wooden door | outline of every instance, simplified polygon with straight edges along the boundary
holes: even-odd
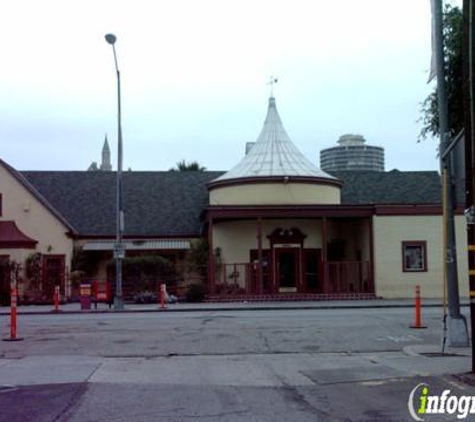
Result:
[[[277,284],[280,292],[297,292],[297,286],[300,274],[299,252],[299,248],[275,248],[276,264],[276,272]]]

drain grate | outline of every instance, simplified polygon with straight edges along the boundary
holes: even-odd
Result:
[[[426,357],[467,357],[464,355],[457,354],[455,353],[450,353],[432,352],[425,352],[419,354]]]

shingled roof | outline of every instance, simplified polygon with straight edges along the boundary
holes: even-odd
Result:
[[[191,236],[200,234],[200,214],[208,204],[208,183],[220,176],[224,172],[180,172],[176,171],[158,172],[123,172],[124,202],[126,219],[125,226],[125,234],[135,236]],[[84,236],[110,236],[115,234],[116,180],[116,172],[52,171],[22,171],[23,175],[50,204]],[[440,177],[436,171],[405,172],[341,171],[332,174],[344,182],[342,189],[342,204],[439,204],[441,196]]]
[[[222,172],[180,172],[176,171],[156,172],[123,172],[125,224],[125,234],[136,236],[183,236],[198,235],[200,231],[200,214],[208,203],[207,183],[222,174]],[[99,236],[114,235],[116,228],[116,172],[54,171],[25,171],[21,172],[34,186],[67,220],[71,222],[81,235]]]
[[[441,180],[439,174],[435,171],[403,171],[393,170],[388,172],[368,171],[336,171],[331,174],[344,182],[344,184],[341,192],[343,204],[435,204],[441,203]]]

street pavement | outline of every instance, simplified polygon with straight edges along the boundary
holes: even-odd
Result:
[[[25,339],[19,342],[0,342],[0,421],[185,421],[194,419],[204,421],[411,421],[406,404],[411,390],[422,381],[429,384],[432,392],[449,389],[455,394],[475,395],[473,378],[467,374],[471,369],[470,348],[448,349],[446,355],[440,357],[442,328],[440,307],[423,308],[423,319],[426,329],[410,329],[414,316],[413,308],[400,306],[380,308],[353,307],[298,309],[295,304],[259,311],[247,308],[207,309],[203,306],[177,312],[78,313],[72,309],[70,313],[52,314],[48,311],[20,314],[17,333]],[[8,314],[0,317],[0,336],[8,337]],[[445,415],[427,415],[426,420],[456,420]]]
[[[164,310],[160,304],[139,304],[129,303],[125,305],[125,309],[118,312],[123,312],[132,313],[137,312],[141,313],[146,312],[177,312],[200,311],[261,310],[277,310],[294,309],[298,310],[311,309],[358,309],[362,308],[367,309],[376,308],[414,308],[414,299],[375,299],[373,300],[345,300],[323,301],[281,301],[283,302],[265,301],[239,301],[223,303],[221,302],[210,303],[206,302],[196,303],[179,302],[179,303],[168,304]],[[117,312],[106,304],[102,303],[92,304],[90,311],[82,310],[79,302],[60,304],[59,311],[62,313],[77,313],[96,312],[100,313]],[[54,309],[53,305],[30,305],[26,306],[20,306],[16,309],[19,314],[43,314],[54,313]],[[441,309],[443,305],[441,300],[435,299],[425,299],[421,302],[423,307],[435,307]],[[0,315],[10,315],[10,307],[0,306]],[[468,301],[462,300],[461,302],[463,306],[468,306]]]

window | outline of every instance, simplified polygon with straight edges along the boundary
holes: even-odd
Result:
[[[402,248],[403,272],[427,272],[427,264],[426,241],[402,241]]]

